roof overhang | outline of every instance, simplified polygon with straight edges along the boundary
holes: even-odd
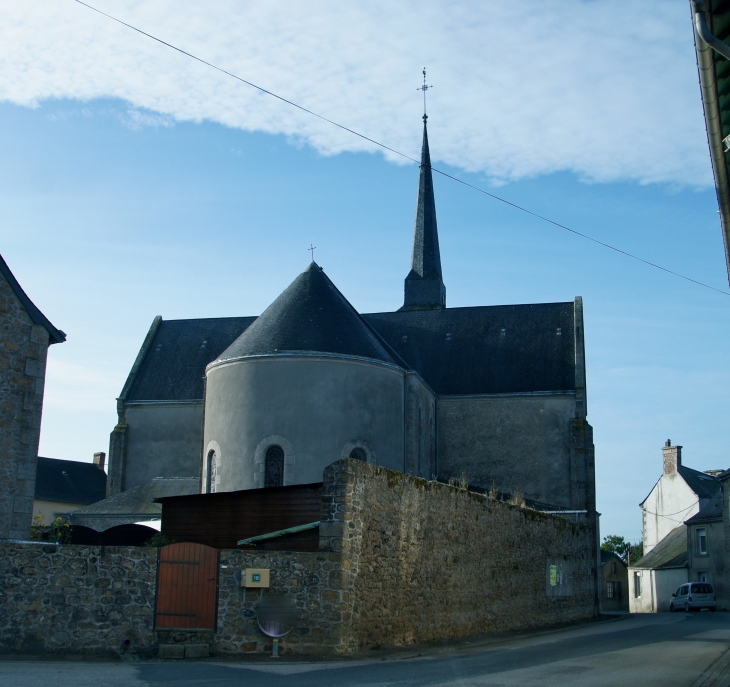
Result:
[[[730,61],[718,53],[718,48],[723,51],[723,45],[730,52],[730,17],[719,9],[720,2],[716,0],[705,0],[701,2],[690,0],[696,56],[700,82],[700,87],[714,179],[718,202],[728,276],[730,281],[730,187],[728,169],[728,157],[730,150],[730,99],[726,90],[730,84]],[[728,145],[722,142],[727,139]]]

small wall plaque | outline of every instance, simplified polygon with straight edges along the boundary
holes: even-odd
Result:
[[[270,569],[245,569],[243,572],[241,582],[241,586],[248,588],[269,588],[270,584]]]

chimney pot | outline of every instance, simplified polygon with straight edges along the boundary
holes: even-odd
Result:
[[[104,470],[105,466],[105,462],[106,454],[105,452],[98,452],[94,453],[93,462],[99,469]]]

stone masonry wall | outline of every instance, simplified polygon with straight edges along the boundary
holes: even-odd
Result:
[[[79,653],[120,655],[126,653],[148,655],[156,653],[156,640],[152,627],[157,565],[157,549],[125,547],[96,547],[16,544],[0,542],[0,653]]]
[[[271,651],[271,641],[259,631],[255,613],[260,591],[240,588],[241,572],[247,568],[270,568],[272,586],[262,594],[287,594],[298,608],[298,625],[283,641],[281,650],[299,654],[349,653],[377,646],[390,646],[583,620],[593,616],[595,592],[595,537],[592,527],[493,500],[489,497],[345,458],[331,465],[324,472],[319,552],[295,552],[222,550],[220,554],[217,631],[153,630],[158,550],[153,548],[61,546],[0,542],[0,653],[83,653],[177,657],[212,654],[236,655]],[[565,566],[569,595],[550,595],[548,564]]]
[[[35,484],[35,478],[49,334],[41,325],[34,325],[21,303],[4,277],[0,276],[0,538],[27,538],[30,532]]]
[[[353,619],[342,648],[346,651],[459,637],[495,631],[537,627],[592,618],[595,608],[595,537],[592,527],[499,502],[475,493],[372,466],[354,459],[333,464],[325,472],[324,495],[331,500],[329,519],[321,525],[322,544],[342,551],[347,593],[353,601]],[[566,562],[572,569],[572,596],[549,596],[546,591],[548,563],[557,560]]]
[[[180,647],[179,653],[167,652],[168,657],[183,657],[185,645],[207,645],[215,655],[240,654],[271,651],[271,641],[259,630],[254,610],[259,600],[259,590],[248,589],[245,596],[240,584],[242,570],[253,567],[271,569],[271,587],[263,594],[282,593],[290,596],[299,609],[299,625],[283,642],[283,651],[312,654],[339,651],[350,621],[347,592],[341,590],[340,556],[334,553],[221,551],[220,562],[218,619],[216,632],[154,629],[154,610],[159,549],[138,547],[95,547],[0,543],[0,653],[89,654],[155,656],[161,645]]]

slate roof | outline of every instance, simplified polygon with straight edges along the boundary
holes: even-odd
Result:
[[[472,307],[370,314],[363,316],[408,364],[421,375],[437,394],[448,395],[484,394],[568,390],[575,390],[574,303],[566,303]]]
[[[66,334],[52,325],[52,324],[43,314],[25,293],[1,255],[0,256],[0,272],[22,304],[34,324],[43,326],[49,333],[50,344],[61,343],[66,340]]]
[[[218,360],[234,359],[241,357],[291,352],[314,352],[338,354],[371,359],[395,365],[402,365],[391,352],[388,347],[340,292],[317,264],[312,262],[253,323],[219,356]]]
[[[90,518],[101,515],[137,516],[161,514],[161,504],[157,503],[155,499],[167,497],[194,494],[199,492],[199,482],[198,477],[192,478],[157,478],[149,482],[120,493],[96,503],[74,511],[72,515],[74,521],[85,517]]]
[[[315,351],[374,359],[415,370],[438,395],[454,395],[575,391],[574,302],[473,307],[358,314],[320,268],[313,262],[274,302],[261,316],[161,321],[125,395],[124,401],[203,401],[205,366],[217,359],[291,351]],[[702,472],[688,478],[700,488],[705,486]]]
[[[85,505],[95,503],[105,498],[106,492],[106,473],[93,463],[38,457],[37,464],[34,498],[39,500],[54,501]]]
[[[718,495],[705,502],[697,514],[684,521],[686,525],[694,525],[707,522],[720,521],[723,519],[722,506],[722,495]]]
[[[721,484],[719,480],[704,473],[680,464],[677,471],[683,478],[689,487],[701,498],[712,498],[721,492]]]
[[[257,317],[234,317],[181,320],[162,320],[124,400],[131,401],[168,401],[203,400],[203,381],[206,365],[217,358]]]
[[[575,390],[574,303],[559,303],[476,307],[366,314],[362,316],[392,349],[391,359],[400,356],[410,368],[416,370],[437,394],[452,395]],[[255,321],[256,317],[162,320],[126,397],[127,401],[169,401],[202,400],[205,366],[223,354],[230,355],[229,347]],[[272,350],[280,346],[260,340],[248,350]],[[283,334],[294,337],[297,331],[292,324]]]
[[[618,561],[625,565],[624,561],[623,561],[619,555],[613,552],[607,551],[600,549],[600,560],[601,566],[603,566],[610,561],[614,559],[618,559]]]
[[[423,279],[442,279],[442,274],[432,173],[427,131],[427,122],[424,118],[423,133],[417,204],[411,262],[411,273]]]
[[[673,530],[653,548],[650,552],[629,567],[644,569],[665,569],[685,567],[688,563],[687,540],[687,527],[683,524]]]

